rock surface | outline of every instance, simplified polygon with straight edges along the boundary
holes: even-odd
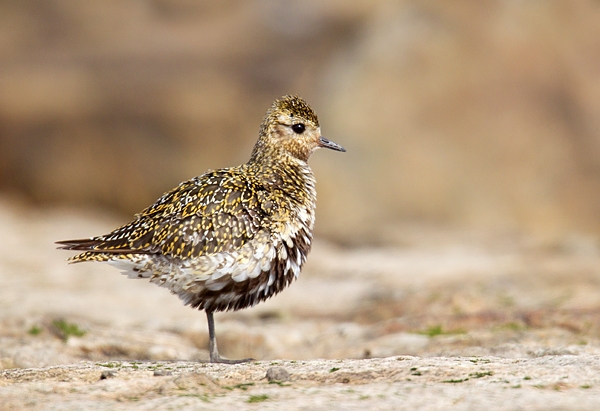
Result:
[[[6,197],[0,197],[0,282],[0,410],[213,409],[217,406],[270,409],[397,409],[404,406],[422,409],[469,409],[594,410],[600,400],[600,253],[594,240],[578,236],[553,245],[513,234],[467,232],[440,227],[410,226],[388,238],[385,246],[366,248],[340,248],[319,239],[299,280],[278,296],[251,309],[217,316],[216,326],[220,352],[230,358],[256,357],[255,363],[231,366],[206,364],[208,340],[204,314],[185,307],[167,291],[147,282],[130,280],[102,264],[66,265],[67,253],[54,249],[53,240],[103,233],[123,222],[98,210],[34,209]],[[289,373],[289,381],[271,376],[271,385],[266,373],[279,366]]]
[[[554,355],[528,359],[510,359],[495,357],[418,358],[405,356],[363,360],[319,360],[260,362],[231,366],[184,362],[127,362],[113,361],[96,363],[84,362],[76,364],[43,368],[0,371],[0,396],[3,400],[3,409],[59,410],[168,410],[259,409],[362,410],[366,409],[389,410],[404,408],[427,410],[455,409],[460,410],[490,409],[497,410],[596,410],[600,397],[600,357],[583,355]],[[285,368],[292,376],[289,382],[268,382],[264,372],[273,364]],[[100,377],[107,369],[116,374],[109,380]],[[155,370],[170,370],[168,375],[156,377]]]

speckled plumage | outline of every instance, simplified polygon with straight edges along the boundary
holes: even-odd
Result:
[[[133,221],[105,235],[82,240],[61,241],[62,249],[83,251],[70,258],[70,262],[99,261],[115,265],[133,278],[146,278],[178,295],[184,303],[207,312],[210,330],[213,311],[239,310],[265,300],[279,292],[297,278],[310,250],[315,216],[315,179],[307,161],[316,148],[324,147],[344,152],[342,147],[323,138],[315,112],[298,96],[286,96],[275,101],[262,122],[258,139],[248,163],[235,167],[210,171],[181,184],[161,197],[152,205],[136,215]],[[211,348],[211,360],[220,360],[214,341],[214,356]]]

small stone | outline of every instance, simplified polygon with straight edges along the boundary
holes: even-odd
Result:
[[[156,378],[156,376],[168,376],[172,375],[172,371],[168,370],[157,369],[156,371],[155,369],[153,374]]]
[[[116,372],[108,370],[101,372],[100,380],[102,380],[115,377],[116,376]]]
[[[271,367],[267,370],[266,375],[266,377],[269,382],[273,381],[276,382],[285,382],[290,380],[290,375],[288,371],[284,368],[282,367]]]

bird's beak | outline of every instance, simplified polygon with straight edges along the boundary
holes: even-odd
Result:
[[[319,147],[331,149],[336,151],[345,152],[346,152],[345,148],[344,148],[338,144],[327,139],[321,136],[319,140]]]

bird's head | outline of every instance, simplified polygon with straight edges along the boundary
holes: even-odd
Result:
[[[307,161],[312,153],[319,148],[327,148],[338,151],[345,152],[343,147],[322,137],[317,116],[311,107],[300,97],[293,95],[287,95],[274,102],[267,112],[261,125],[259,139],[252,153],[252,158],[260,156],[262,151],[277,151],[282,150],[300,160]]]

